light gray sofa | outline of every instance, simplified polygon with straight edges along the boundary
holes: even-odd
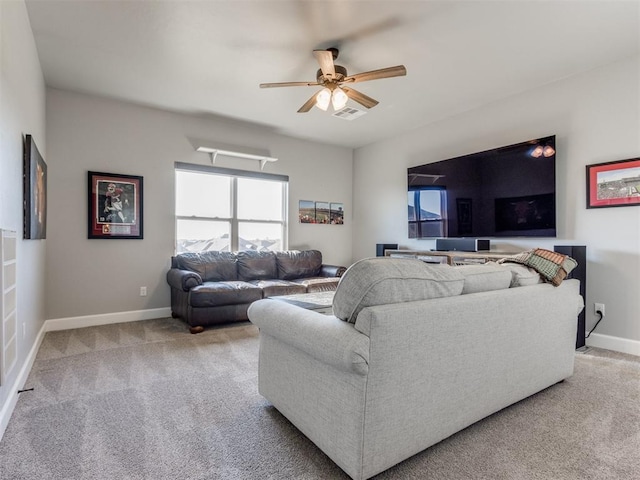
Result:
[[[542,282],[538,274],[519,264],[458,266],[428,265],[417,260],[378,258],[359,261],[349,268],[338,285],[333,304],[334,316],[321,314],[278,301],[264,299],[250,305],[248,316],[260,329],[259,392],[353,479],[366,479],[381,472],[495,412],[573,375],[577,315],[583,307],[578,280],[566,280],[558,287]]]

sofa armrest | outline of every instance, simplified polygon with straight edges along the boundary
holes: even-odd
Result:
[[[332,265],[322,264],[319,276],[324,277],[341,277],[344,273],[346,271],[346,267],[342,266],[338,266]]]
[[[201,276],[193,271],[183,270],[176,268],[171,268],[167,273],[167,281],[171,287],[187,292],[191,289],[203,283]]]
[[[262,299],[251,304],[248,311],[249,320],[259,327],[261,335],[265,334],[273,337],[300,350],[323,363],[331,365],[341,370],[366,375],[368,371],[369,345],[369,337],[355,330],[352,325],[335,317],[326,315],[273,299]]]

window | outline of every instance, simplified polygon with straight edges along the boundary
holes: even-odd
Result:
[[[409,238],[438,237],[447,237],[447,232],[445,231],[446,207],[446,189],[439,187],[421,187],[423,188],[408,191]]]
[[[175,172],[176,186],[176,252],[230,251],[247,250],[283,250],[287,248],[286,217],[288,177],[281,175],[275,175],[177,163]]]

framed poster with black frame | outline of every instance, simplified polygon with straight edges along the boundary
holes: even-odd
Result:
[[[143,239],[143,177],[123,174],[117,174],[88,171],[88,239]]]
[[[587,208],[615,207],[640,205],[640,157],[631,159],[594,164],[586,166],[586,176]]]
[[[24,141],[24,156],[23,154],[24,171],[23,175],[24,179],[23,189],[24,195],[23,210],[24,208],[24,217],[23,239],[46,239],[47,207],[47,165],[37,147],[32,135],[26,134]]]

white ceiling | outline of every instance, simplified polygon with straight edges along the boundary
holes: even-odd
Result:
[[[355,148],[486,104],[639,53],[640,2],[636,0],[579,0],[355,1],[217,0],[203,1],[25,0],[47,85],[184,112],[230,118],[270,127],[279,133]],[[381,103],[353,121],[344,121],[316,108],[303,115],[295,112],[316,91],[316,87],[258,88],[261,82],[314,81],[317,66],[311,50],[333,46],[341,48],[337,62],[352,74],[400,64],[407,66],[407,76],[356,84],[356,88]],[[350,100],[349,106],[365,109]]]

